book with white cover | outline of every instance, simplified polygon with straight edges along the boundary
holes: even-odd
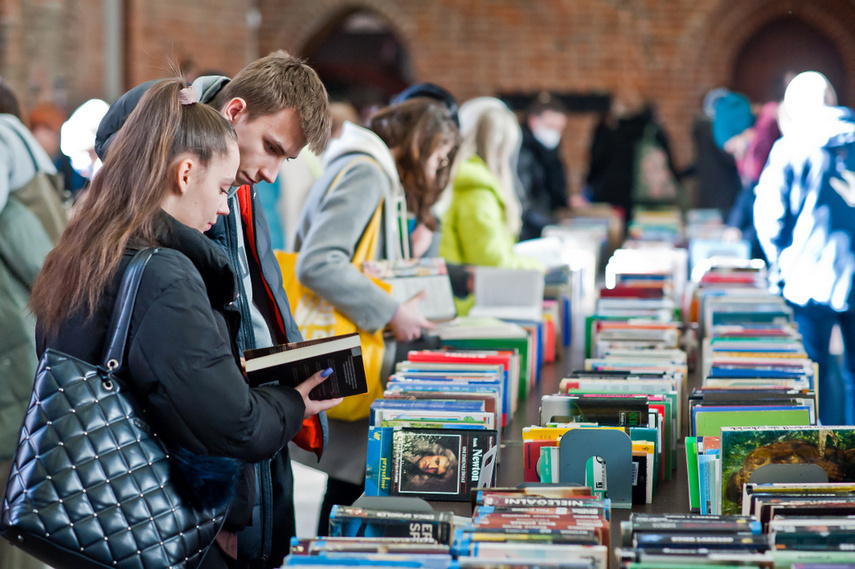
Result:
[[[475,304],[468,314],[474,317],[488,316],[506,320],[531,321],[538,322],[542,320],[544,281],[542,272],[535,270],[519,270],[488,267],[478,267],[475,272],[474,285]]]

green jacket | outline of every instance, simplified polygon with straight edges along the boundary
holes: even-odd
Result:
[[[51,246],[51,242],[36,216],[11,195],[0,213],[0,338],[4,338],[0,345],[0,462],[9,459],[14,453],[22,420],[31,395],[33,380],[38,362],[35,347],[35,320],[27,307],[31,287]]]
[[[461,164],[454,180],[451,204],[442,219],[442,230],[439,254],[449,263],[519,269],[544,269],[540,261],[515,254],[513,248],[515,241],[505,222],[505,205],[499,190],[500,183],[480,157],[475,156]],[[458,303],[458,313],[465,314],[471,305],[471,301]]]

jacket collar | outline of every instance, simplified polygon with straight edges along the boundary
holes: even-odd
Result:
[[[230,303],[236,299],[236,275],[226,255],[218,245],[202,233],[181,223],[165,212],[161,211],[156,218],[158,237],[161,245],[175,250],[188,257],[199,272],[205,284],[209,298],[214,306],[222,306]]]

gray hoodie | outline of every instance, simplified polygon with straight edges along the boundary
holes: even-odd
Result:
[[[346,122],[341,137],[331,144],[324,157],[324,172],[310,190],[297,230],[294,249],[299,252],[297,275],[301,283],[329,302],[362,329],[374,331],[386,325],[398,310],[398,303],[351,264],[355,250],[371,218],[383,199],[383,210],[380,236],[375,259],[395,259],[409,257],[407,240],[400,237],[406,234],[406,204],[393,156],[381,139],[369,130]],[[345,171],[339,183],[331,189],[332,183],[341,171]],[[353,163],[359,157],[371,158]]]

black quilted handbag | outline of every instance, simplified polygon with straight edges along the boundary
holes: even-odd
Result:
[[[55,568],[192,569],[199,566],[224,522],[227,506],[208,510],[192,505],[171,479],[168,450],[144,420],[142,412],[132,393],[119,378],[135,298],[146,263],[157,250],[149,248],[137,253],[126,270],[116,302],[102,364],[97,366],[51,350],[46,350],[39,365],[2,504],[0,532],[7,540]]]

